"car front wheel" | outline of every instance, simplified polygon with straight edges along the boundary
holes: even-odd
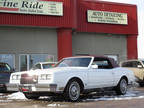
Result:
[[[69,82],[66,88],[65,93],[64,93],[67,100],[73,101],[77,101],[79,99],[80,95],[80,86],[78,82],[74,80],[73,80]]]
[[[144,87],[144,82],[140,82],[139,85],[140,87]]]
[[[122,95],[126,94],[128,85],[126,79],[124,78],[122,78],[116,88],[116,92],[118,95]]]

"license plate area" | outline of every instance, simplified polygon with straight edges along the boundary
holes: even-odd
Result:
[[[32,86],[19,86],[19,91],[24,92],[31,92],[32,90]]]

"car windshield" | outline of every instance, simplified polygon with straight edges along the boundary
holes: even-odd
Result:
[[[90,57],[88,58],[84,57],[86,58],[70,58],[64,59],[55,66],[58,67],[88,67],[89,63],[90,65],[91,58]]]
[[[46,69],[51,68],[55,66],[55,63],[50,63],[46,64],[42,64],[42,67],[44,68],[41,68],[41,64],[37,64],[32,67],[31,70],[41,69]]]
[[[144,61],[142,61],[143,63],[144,65]]]
[[[43,64],[43,69],[45,69],[54,67],[55,64],[51,63],[52,64]]]

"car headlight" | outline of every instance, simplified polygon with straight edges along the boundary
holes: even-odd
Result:
[[[20,75],[12,75],[12,80],[20,80]]]
[[[41,74],[40,79],[41,80],[51,80],[52,75],[50,74]]]

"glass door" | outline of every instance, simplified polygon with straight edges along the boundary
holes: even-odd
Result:
[[[22,71],[25,71],[29,69],[28,64],[29,64],[28,61],[28,57],[30,56],[26,55],[20,55],[19,59],[20,57],[19,61],[20,60],[19,64],[20,62],[20,67],[19,65],[20,69],[18,70]]]

